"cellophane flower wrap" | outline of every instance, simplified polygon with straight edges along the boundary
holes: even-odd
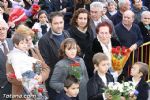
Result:
[[[129,57],[131,52],[130,49],[123,46],[123,47],[118,46],[114,48],[112,48],[112,67],[114,71],[118,71],[122,70],[127,61]]]
[[[70,64],[69,69],[69,75],[74,75],[79,81],[81,77],[81,70],[80,63],[78,62],[74,62]]]
[[[135,88],[135,87],[132,82],[128,81],[130,82],[125,82],[121,83],[117,82],[110,82],[107,87],[106,86],[105,93],[106,93],[112,96],[112,99],[110,100],[121,100],[121,96],[125,98],[125,100],[136,100],[136,96],[138,95],[138,92]]]

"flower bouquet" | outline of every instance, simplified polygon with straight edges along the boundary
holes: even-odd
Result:
[[[107,87],[106,86],[105,93],[106,95],[110,95],[111,96],[111,100],[120,100],[121,98],[121,94],[123,90],[122,91],[123,87],[122,89],[122,84],[121,84],[118,82],[113,82],[115,83],[111,82],[110,82]],[[109,97],[109,99],[110,99],[110,98]]]
[[[133,82],[123,82],[122,84],[118,82],[113,82],[115,83],[111,82],[110,82],[106,88],[105,91],[105,92],[107,98],[109,94],[109,99],[114,100],[121,100],[121,98],[125,98],[125,100],[136,100],[136,96],[138,95],[138,91],[134,88],[136,87],[131,83]]]
[[[81,77],[81,70],[80,63],[78,62],[73,62],[75,63],[71,63],[69,67],[69,75],[74,75],[79,81]]]
[[[131,52],[130,49],[123,46],[122,48],[119,46],[115,47],[117,48],[112,48],[112,67],[114,71],[118,71],[122,70],[122,69],[127,61],[129,57]]]
[[[136,100],[136,96],[138,95],[138,92],[135,88],[135,87],[132,82],[128,81],[130,82],[123,82],[122,85],[123,85],[122,88],[123,88],[122,95],[126,100]]]

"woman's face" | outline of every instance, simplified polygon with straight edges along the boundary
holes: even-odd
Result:
[[[115,11],[116,9],[115,5],[113,3],[109,3],[107,9],[108,7],[108,11],[111,12]]]
[[[4,6],[6,8],[8,8],[8,1],[7,0],[3,0]]]
[[[109,31],[109,27],[107,26],[101,26],[103,27],[99,27],[99,31],[97,35],[98,39],[104,44],[108,44],[110,40],[111,36],[110,32]]]
[[[45,24],[47,20],[47,17],[45,13],[44,13],[39,16],[39,20],[41,24]]]
[[[86,13],[80,13],[78,16],[77,20],[76,21],[79,28],[83,29],[87,26],[88,18],[88,14]]]
[[[144,25],[149,25],[150,23],[150,13],[148,14],[144,14],[141,18],[141,20]]]

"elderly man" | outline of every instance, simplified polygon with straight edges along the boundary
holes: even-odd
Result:
[[[91,17],[90,24],[90,28],[91,28],[93,32],[92,32],[94,36],[95,39],[96,37],[96,28],[98,24],[104,21],[108,22],[109,23],[110,23],[113,28],[113,37],[117,37],[116,36],[113,24],[111,21],[111,20],[103,18],[102,15],[103,8],[104,4],[100,2],[92,2],[90,5],[90,13]]]
[[[47,33],[43,35],[43,37],[39,40],[39,44],[38,44],[40,52],[46,63],[50,68],[51,69],[51,73],[52,74],[54,67],[54,66],[59,60],[58,50],[59,50],[61,42],[66,38],[68,38],[70,36],[68,32],[64,30],[64,23],[63,14],[59,12],[52,12],[50,16],[49,17],[50,19],[49,20],[51,28]],[[51,90],[49,86],[49,81],[51,76],[52,75],[50,75],[47,81],[46,82],[47,89],[50,97],[50,100],[54,100],[55,99],[55,95],[54,91]]]
[[[1,19],[0,22],[0,100],[8,100],[11,98],[7,98],[9,97],[7,96],[11,94],[11,85],[8,81],[6,75],[6,62],[7,58],[6,56],[9,51],[13,49],[13,44],[11,40],[6,38],[7,36],[8,25],[7,24],[4,20]]]
[[[122,45],[127,47],[128,48],[132,51],[136,50],[138,46],[139,47],[143,42],[143,39],[139,26],[133,23],[134,21],[134,16],[135,16],[133,12],[130,10],[128,10],[123,13],[123,17],[122,22],[115,26],[116,33]],[[127,76],[129,61],[131,61],[131,59],[129,59],[123,70],[124,77],[128,77]]]
[[[113,22],[114,26],[121,22],[122,18],[122,15],[125,11],[130,9],[130,1],[128,0],[118,0],[119,2],[118,1],[119,10],[116,14],[111,17],[111,21]]]

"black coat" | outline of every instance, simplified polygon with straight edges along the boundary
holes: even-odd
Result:
[[[55,100],[78,100],[77,97],[73,97],[75,98],[71,97],[68,97],[65,92],[66,91],[62,91],[56,98]]]
[[[143,42],[145,43],[150,41],[150,30],[146,29],[143,23],[141,22],[137,25],[139,25],[143,38]],[[149,25],[150,27],[150,24]]]
[[[86,33],[84,33],[80,31],[75,27],[71,27],[68,31],[69,32],[71,37],[75,39],[79,46],[81,50],[81,52],[80,56],[84,59],[86,67],[87,67],[87,69],[89,77],[91,77],[93,74],[93,67],[90,66],[94,65],[92,63],[92,47],[93,37],[94,39],[92,31],[89,27]]]
[[[89,80],[87,84],[87,88],[88,100],[103,100],[102,92],[103,93],[104,93],[104,89],[105,87],[104,83],[100,77],[99,77],[97,73],[95,73],[93,77]],[[114,82],[113,76],[111,74],[107,73],[106,74],[107,84],[110,82]]]
[[[93,55],[96,53],[101,52],[103,53],[103,50],[101,45],[97,38],[95,38],[93,42],[92,50],[94,54]],[[112,47],[120,46],[120,42],[113,38],[111,38],[111,41]]]
[[[148,100],[148,96],[149,90],[150,88],[148,84],[144,79],[143,77],[138,84],[137,83],[136,90],[140,93],[137,95],[137,99],[135,100]],[[132,81],[132,77],[128,77],[130,78],[126,79],[126,81]]]

